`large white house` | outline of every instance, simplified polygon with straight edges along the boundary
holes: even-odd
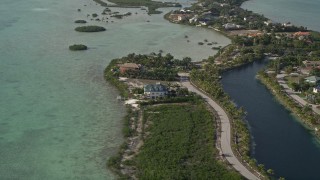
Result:
[[[305,81],[309,83],[316,84],[320,81],[320,77],[315,76],[312,76],[305,78]]]
[[[162,83],[158,83],[156,84],[149,84],[144,86],[144,95],[149,98],[154,99],[162,97],[165,97],[168,93],[168,88],[164,85],[160,84]]]
[[[315,93],[319,93],[320,91],[320,86],[317,86],[313,88],[313,92]]]

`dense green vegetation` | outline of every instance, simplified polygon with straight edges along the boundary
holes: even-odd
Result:
[[[191,58],[183,58],[182,60],[176,59],[170,54],[166,54],[164,57],[161,53],[157,54],[153,53],[151,55],[129,54],[128,56],[113,60],[115,65],[112,68],[112,72],[114,77],[124,76],[132,78],[159,80],[173,81],[176,80],[178,71],[185,71],[190,70],[194,67],[192,61],[191,63]],[[122,74],[119,70],[119,66],[116,65],[124,63],[134,63],[142,65],[141,70],[137,71],[133,71],[129,70]]]
[[[86,50],[88,49],[87,46],[80,44],[75,44],[70,46],[69,45],[69,50],[73,51],[77,51]]]
[[[119,81],[117,76],[114,71],[112,71],[114,67],[117,67],[118,61],[117,59],[113,59],[106,68],[104,72],[105,79],[111,84],[115,86],[119,91],[121,96],[126,97],[128,97],[129,94],[128,87],[125,83]]]
[[[148,14],[159,14],[162,12],[157,10],[158,8],[169,7],[180,7],[182,6],[178,3],[166,2],[155,1],[149,0],[108,0],[112,3],[114,3],[117,5],[115,6],[124,7],[139,7],[144,6],[148,7]],[[106,3],[100,0],[93,0],[103,6],[107,7],[107,6],[111,7],[115,5],[109,5]]]
[[[103,27],[97,26],[83,26],[75,28],[75,31],[82,32],[98,32],[105,31],[107,30]]]
[[[76,20],[75,23],[78,23],[83,24],[88,22],[84,20],[83,20]]]
[[[136,165],[137,169],[137,176],[141,179],[243,179],[236,172],[229,170],[220,162],[216,158],[218,152],[215,147],[215,124],[213,116],[208,111],[203,104],[172,105],[150,106],[145,108],[144,113],[144,123],[150,125],[145,127],[144,131],[150,133],[145,139],[145,143],[140,152],[131,163]]]

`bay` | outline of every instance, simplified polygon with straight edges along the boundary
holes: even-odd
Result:
[[[294,25],[307,27],[309,30],[313,30],[320,31],[320,25],[318,19],[320,15],[319,7],[320,7],[320,0],[310,0],[306,1],[300,0],[270,0],[266,1],[262,0],[250,0],[243,3],[242,8],[250,10],[257,13],[262,14],[266,17],[273,20],[277,22],[283,23],[290,22],[294,24]]]
[[[163,19],[162,15],[147,15],[145,11],[139,9],[124,9],[112,8],[112,11],[126,12],[131,11],[133,15],[122,20],[113,19],[114,23],[91,21],[87,14],[96,13],[100,14],[104,8],[88,0],[55,1],[43,0],[1,0],[0,5],[0,129],[0,171],[1,179],[114,179],[114,175],[107,169],[105,164],[108,158],[116,152],[123,141],[121,132],[122,118],[125,114],[125,108],[121,102],[116,101],[117,91],[103,80],[103,71],[111,59],[124,56],[130,53],[150,53],[162,50],[166,53],[170,53],[179,58],[189,56],[195,60],[200,60],[216,53],[210,46],[199,46],[197,42],[205,40],[218,42],[221,47],[229,44],[230,40],[212,30],[172,24]],[[80,33],[73,30],[78,26],[72,22],[78,19],[86,19],[90,25],[99,25],[107,28],[107,32],[95,33]],[[81,43],[87,45],[89,50],[82,52],[72,52],[67,49],[69,45]],[[189,44],[185,35],[189,36]],[[167,12],[171,9],[163,9]],[[81,8],[81,12],[76,11]]]

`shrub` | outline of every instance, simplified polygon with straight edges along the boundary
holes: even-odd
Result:
[[[88,49],[87,46],[80,44],[76,44],[69,46],[69,50],[74,51],[87,50]]]
[[[75,28],[75,31],[82,32],[98,32],[105,31],[107,30],[103,27],[97,26],[83,26]]]
[[[88,23],[84,20],[76,20],[75,23]]]

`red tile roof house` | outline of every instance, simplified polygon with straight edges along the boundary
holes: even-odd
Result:
[[[310,32],[302,32],[300,31],[293,34],[295,36],[309,36],[310,34]]]
[[[140,70],[141,66],[140,64],[132,63],[123,63],[125,64],[121,64],[119,65],[120,69],[120,73],[122,73],[122,74],[126,72],[127,70],[131,70],[138,71]]]
[[[320,61],[303,61],[303,64],[307,67],[320,67]]]

